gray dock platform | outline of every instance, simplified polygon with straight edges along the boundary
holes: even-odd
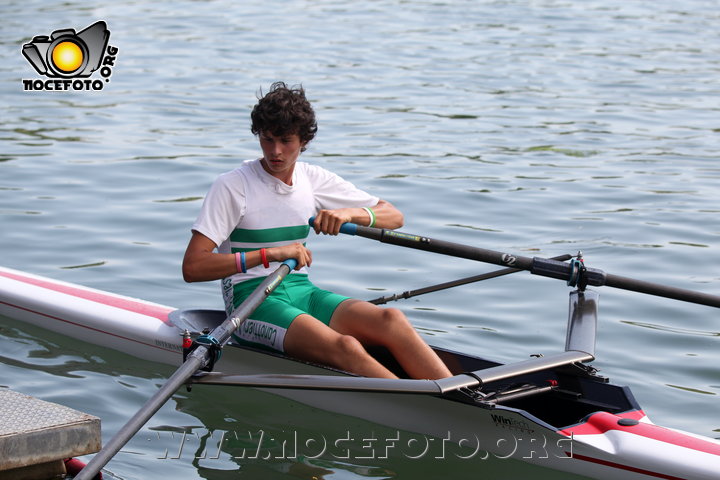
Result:
[[[9,390],[0,388],[0,480],[43,480],[53,478],[60,478],[65,474],[64,459],[97,452],[101,447],[100,419],[96,417],[62,406]]]

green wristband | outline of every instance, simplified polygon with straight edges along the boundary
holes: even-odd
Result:
[[[370,218],[370,222],[368,226],[372,227],[374,226],[376,222],[376,218],[375,214],[371,208],[367,207],[363,207],[363,208],[368,214]]]

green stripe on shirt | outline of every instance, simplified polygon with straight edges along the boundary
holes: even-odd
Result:
[[[244,252],[246,253],[259,250],[262,247],[249,247],[245,248],[237,247],[231,247],[231,253],[237,253]],[[306,246],[306,242],[303,242],[302,246]]]
[[[235,229],[230,236],[230,241],[244,243],[259,243],[261,244],[297,240],[304,239],[308,236],[310,227],[309,225],[297,225],[299,226],[282,227],[266,229]]]

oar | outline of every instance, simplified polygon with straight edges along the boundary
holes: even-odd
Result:
[[[720,296],[668,286],[606,273],[600,269],[581,267],[577,262],[565,263],[555,260],[536,257],[527,257],[450,242],[407,233],[346,223],[341,227],[340,232],[351,235],[356,235],[386,243],[452,256],[529,271],[534,274],[567,281],[571,284],[598,286],[606,286],[720,308]],[[313,225],[314,217],[308,222]]]
[[[213,363],[219,356],[219,351],[230,339],[232,334],[265,299],[298,263],[293,259],[288,259],[282,263],[278,269],[268,276],[222,324],[217,327],[206,337],[207,343],[198,345],[187,357],[185,361],[167,381],[146,403],[90,461],[74,479],[78,480],[90,480],[96,475],[167,401],[170,397],[198,371]]]
[[[414,290],[406,291],[402,293],[376,298],[367,302],[377,305],[385,304],[390,301],[396,301],[400,299],[406,299],[425,294],[439,291],[458,286],[494,278],[521,271],[520,269],[514,268],[506,268],[497,270],[448,282],[438,284]],[[573,256],[568,254],[552,257],[552,260],[563,261],[570,259]]]

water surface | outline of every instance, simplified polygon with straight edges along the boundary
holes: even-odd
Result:
[[[720,131],[718,10],[715,2],[411,1],[336,2],[324,1],[46,2],[10,0],[2,5],[0,84],[0,264],[9,267],[183,308],[220,306],[217,284],[183,284],[178,266],[206,189],[218,174],[259,153],[247,120],[257,92],[277,80],[303,84],[315,106],[321,129],[303,159],[324,166],[398,206],[406,215],[404,231],[528,256],[583,252],[588,265],[621,275],[716,294],[720,293],[718,197]],[[290,423],[308,437],[353,429],[360,438],[371,432],[392,435],[382,427],[321,412],[258,392],[225,388],[209,392],[180,392],[108,467],[112,475],[125,479],[165,475],[181,478],[437,478],[481,471],[490,478],[527,478],[522,466],[490,465],[457,460],[410,460],[401,454],[384,460],[348,461],[326,458],[286,463],[229,458],[251,443],[245,432],[281,432]],[[602,289],[596,366],[616,383],[629,385],[654,422],[720,438],[719,322],[716,310],[612,289]],[[562,283],[522,273],[398,303],[429,342],[510,362],[563,349],[568,288]],[[106,441],[172,372],[167,367],[147,364],[8,320],[0,328],[2,385],[100,416]],[[313,238],[315,281],[345,294],[369,299],[491,270],[490,266],[372,243],[362,238]],[[100,92],[24,92],[22,78],[40,78],[20,53],[23,42],[61,28],[81,29],[101,19],[108,23],[111,44],[119,49],[112,77]],[[196,453],[224,432],[240,432],[235,445],[217,459],[170,458],[182,435],[191,433]],[[537,478],[558,478],[536,469]]]

